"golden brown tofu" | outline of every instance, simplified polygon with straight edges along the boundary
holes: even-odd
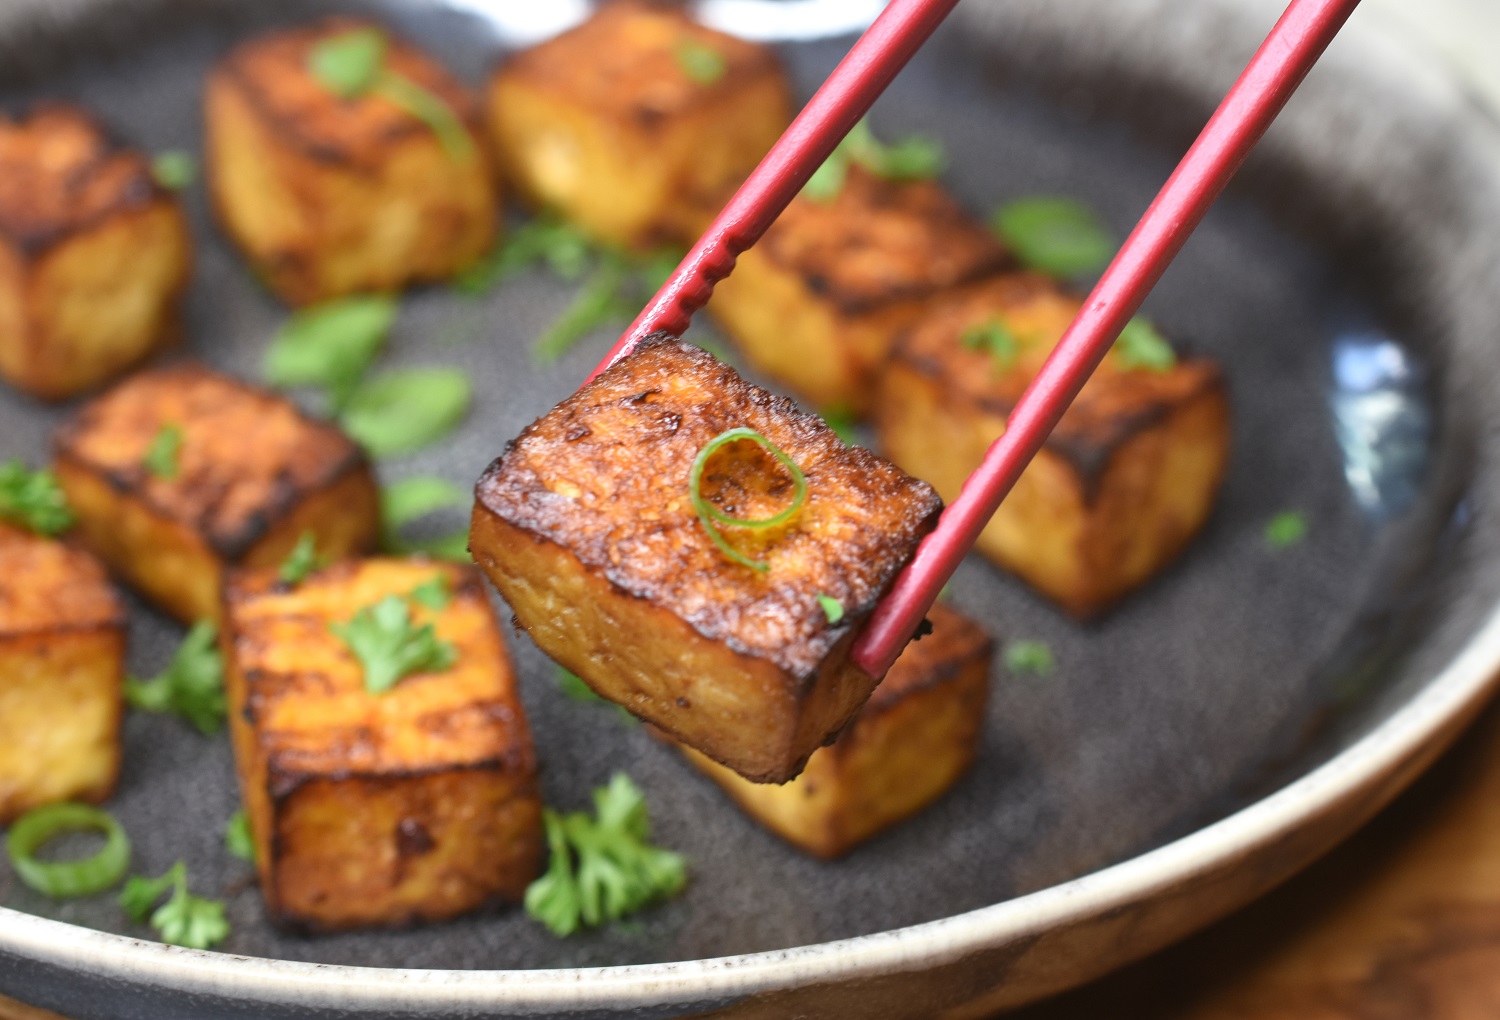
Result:
[[[497,157],[507,177],[530,203],[556,210],[602,241],[626,247],[693,241],[778,138],[791,119],[791,101],[784,75],[771,49],[710,30],[673,8],[626,2],[603,5],[584,25],[509,59],[495,72],[489,88],[487,114]]]
[[[1012,265],[1010,255],[986,228],[974,222],[937,184],[929,181],[892,182],[869,173],[853,165],[836,196],[823,202],[799,196],[785,211],[757,245],[740,256],[733,274],[719,283],[707,308],[742,348],[750,362],[816,406],[864,412],[873,396],[876,371],[899,334],[916,321],[935,294],[998,272]]]
[[[779,782],[795,777],[810,754],[852,717],[877,683],[847,660],[853,636],[934,523],[942,505],[931,488],[864,449],[846,447],[822,421],[746,381],[702,351],[659,334],[524,430],[477,483],[470,550],[541,648],[606,698],[752,779]],[[727,558],[700,522],[690,496],[689,475],[699,451],[729,428],[753,428],[786,454],[806,475],[806,500],[788,524],[752,533],[725,526],[725,540],[765,572]],[[745,519],[764,519],[791,505],[793,482],[785,469],[751,441],[738,441],[705,461],[701,495],[722,512]],[[838,600],[844,617],[832,624],[818,596]]]
[[[391,36],[383,67],[409,85],[414,85],[453,114],[458,148],[378,87],[353,99],[338,98],[308,70],[309,56],[318,43],[372,24],[347,18],[333,18],[255,38],[234,49],[209,75],[206,92],[208,181],[220,221],[271,289],[295,306],[362,291],[393,291],[415,282],[447,279],[485,253],[496,235],[498,195],[475,100],[449,73],[419,51]]]
[[[755,820],[809,853],[827,859],[842,856],[868,838],[916,813],[948,790],[969,767],[975,755],[988,692],[988,672],[994,644],[978,625],[940,603],[929,612],[933,632],[908,646],[852,722],[831,745],[815,751],[801,775],[784,785],[753,783],[690,748],[680,747],[690,762],[719,785]]]
[[[102,801],[113,791],[120,764],[121,693],[126,635],[125,613],[100,564],[84,551],[0,523],[0,825],[36,806],[66,800]]]
[[[60,400],[103,383],[177,338],[179,301],[190,273],[191,241],[178,200],[154,182],[145,157],[114,142],[85,111],[56,104],[37,107],[30,115],[13,120],[0,113],[0,374],[16,387],[46,400]]]
[[[1216,364],[1200,357],[1178,357],[1166,371],[1129,366],[1118,349],[1105,360],[983,532],[976,548],[1079,617],[1094,615],[1159,571],[1180,552],[1207,519],[1227,464],[1230,420],[1227,394]],[[897,464],[931,482],[946,498],[953,498],[992,442],[1003,432],[1008,414],[1082,304],[1042,276],[1014,274],[949,297],[901,342],[883,375],[876,415],[881,447]],[[964,340],[996,321],[1016,343],[1008,358]]]
[[[271,916],[285,924],[325,930],[440,920],[497,900],[518,901],[539,869],[542,845],[541,811],[531,739],[507,651],[477,570],[422,560],[368,559],[333,564],[292,588],[278,581],[274,568],[232,572],[225,586],[222,642],[236,766],[254,843],[262,893]],[[382,694],[367,691],[363,666],[333,629],[388,596],[404,596],[438,576],[446,579],[452,599],[440,609],[406,598],[412,626],[432,625],[438,639],[451,643],[456,653],[447,669],[407,675]]]
[[[186,622],[217,616],[222,576],[226,567],[280,564],[304,532],[312,533],[319,556],[335,559],[372,550],[379,536],[379,496],[369,463],[360,448],[332,424],[308,418],[283,397],[188,362],[135,375],[85,405],[55,436],[56,474],[75,513],[81,538],[120,576],[165,611]]]

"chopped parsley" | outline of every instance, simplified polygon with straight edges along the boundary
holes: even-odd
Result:
[[[857,419],[854,413],[848,408],[844,406],[835,406],[825,409],[820,415],[827,426],[834,431],[845,445],[852,446],[860,445],[858,436],[856,432]]]
[[[316,537],[312,531],[304,531],[293,548],[279,566],[278,580],[285,584],[292,585],[299,585],[311,574],[324,565],[326,561],[316,553]]]
[[[159,186],[168,190],[179,191],[191,186],[198,178],[198,162],[192,154],[182,150],[167,150],[156,155],[151,162],[150,171],[153,178]]]
[[[1114,255],[1116,246],[1108,231],[1088,207],[1072,199],[1046,196],[1022,199],[998,208],[991,221],[995,232],[1027,267],[1058,277],[1070,277],[1102,269]]]
[[[845,617],[845,609],[840,601],[828,595],[820,593],[817,596],[817,600],[830,625],[837,625]]]
[[[433,611],[442,611],[452,602],[453,595],[450,582],[446,574],[438,573],[428,580],[414,587],[410,594],[412,600]]]
[[[346,432],[372,456],[378,458],[414,452],[439,440],[457,426],[467,413],[473,395],[469,375],[459,368],[423,367],[387,371],[360,384],[352,393],[342,411],[340,422]]]
[[[167,943],[190,948],[207,949],[226,938],[230,930],[222,902],[192,895],[188,890],[185,864],[179,860],[165,874],[153,880],[136,875],[128,879],[119,897],[120,904],[133,921],[142,922],[150,912],[149,923]],[[169,889],[171,897],[153,912],[152,908]]]
[[[893,181],[931,179],[941,173],[945,162],[944,150],[938,142],[918,136],[911,136],[889,145],[881,143],[874,135],[866,120],[861,119],[849,132],[820,167],[811,176],[801,192],[801,196],[816,202],[831,202],[841,191],[851,165],[857,165],[876,176]]]
[[[1130,320],[1116,341],[1113,348],[1122,369],[1142,369],[1160,372],[1168,371],[1174,366],[1176,359],[1172,348],[1150,322],[1141,316],[1136,316]]]
[[[441,477],[418,476],[403,479],[388,486],[382,491],[381,501],[386,550],[401,554],[421,552],[444,559],[460,562],[471,562],[467,548],[469,531],[465,528],[430,539],[408,539],[401,534],[402,530],[419,519],[441,510],[464,506],[471,500],[467,491]]]
[[[543,265],[560,278],[575,281],[587,272],[593,257],[593,243],[580,229],[549,214],[543,214],[508,232],[490,253],[458,277],[454,285],[461,293],[475,295],[484,293],[515,273],[536,265]]]
[[[1054,655],[1049,645],[1044,642],[1036,640],[1015,640],[1007,644],[1004,649],[1004,660],[1007,670],[1014,674],[1031,674],[1041,676],[1049,675],[1054,671],[1056,663]]]
[[[1306,536],[1308,529],[1308,523],[1305,515],[1298,511],[1284,511],[1274,516],[1265,526],[1264,537],[1267,546],[1274,550],[1281,550],[1300,543]]]
[[[144,711],[175,714],[185,719],[206,735],[216,733],[223,724],[226,711],[222,658],[216,642],[218,629],[212,621],[202,619],[190,629],[165,670],[147,681],[127,675],[124,685],[124,698],[132,707]]]
[[[992,317],[984,322],[967,328],[961,335],[960,342],[967,349],[987,352],[991,357],[996,371],[1003,371],[1014,365],[1019,352],[1019,344],[1014,334],[1000,318]]]
[[[245,861],[255,863],[255,849],[252,832],[246,811],[242,808],[234,813],[226,824],[224,832],[225,845],[230,854]]]
[[[0,519],[23,526],[40,535],[56,535],[71,527],[75,519],[55,475],[48,469],[29,470],[21,460],[12,460],[0,465]]]
[[[674,51],[677,64],[687,78],[701,85],[712,85],[723,77],[727,70],[727,62],[723,54],[711,46],[690,38],[684,38],[679,42]]]
[[[330,624],[330,630],[343,641],[361,665],[366,691],[376,694],[385,693],[402,679],[416,673],[445,671],[457,660],[457,650],[451,643],[439,639],[431,622],[418,627],[413,624],[407,601],[399,595],[388,595],[379,601],[358,611],[349,622]]]
[[[182,428],[175,424],[169,423],[161,426],[142,456],[142,464],[152,476],[165,480],[176,479],[180,469],[180,455],[183,438]]]
[[[525,910],[561,938],[584,926],[593,927],[618,920],[654,902],[678,894],[686,883],[686,861],[680,854],[651,845],[649,816],[643,794],[627,775],[616,772],[607,786],[594,789],[595,818],[582,811],[563,815],[545,808],[543,814],[551,857],[547,872],[530,884],[525,895]]]
[[[276,334],[263,362],[266,381],[277,387],[311,386],[323,389],[332,410],[342,410],[387,338],[399,309],[395,298],[382,295],[360,295],[327,302],[295,312]]]

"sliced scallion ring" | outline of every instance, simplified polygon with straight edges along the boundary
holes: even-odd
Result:
[[[23,884],[45,895],[58,898],[88,895],[109,889],[121,881],[128,869],[130,854],[129,840],[120,824],[106,812],[84,804],[62,803],[37,808],[25,814],[12,825],[7,837],[7,852],[13,867]],[[105,837],[104,846],[92,856],[81,860],[52,862],[39,860],[33,854],[47,842],[65,832],[100,831]]]
[[[705,530],[720,550],[734,561],[761,572],[769,570],[768,563],[747,558],[731,546],[718,529],[717,524],[760,530],[781,525],[791,520],[806,500],[807,484],[805,475],[792,459],[761,433],[746,427],[737,427],[724,432],[708,442],[697,454],[690,471],[689,484],[692,503]],[[701,493],[702,476],[709,458],[723,446],[740,440],[751,440],[759,445],[779,461],[792,477],[794,487],[791,505],[771,517],[760,519],[742,519],[726,514],[710,503]]]

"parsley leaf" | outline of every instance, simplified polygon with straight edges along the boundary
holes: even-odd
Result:
[[[996,211],[992,219],[992,228],[1026,266],[1054,276],[1069,277],[1102,269],[1114,255],[1116,245],[1107,230],[1090,209],[1073,199],[1055,197],[1032,197],[1007,204]]]
[[[820,593],[817,597],[817,601],[824,612],[830,625],[836,625],[844,618],[845,610],[841,602],[833,597]]]
[[[453,483],[438,477],[419,476],[403,479],[386,487],[381,495],[382,517],[385,531],[384,544],[388,551],[399,553],[424,552],[442,559],[468,563],[471,559],[467,550],[468,533],[466,528],[436,538],[411,540],[400,536],[401,529],[421,518],[439,510],[466,505],[471,498],[466,491]]]
[[[724,76],[727,70],[727,62],[724,56],[714,47],[690,38],[684,38],[678,44],[674,52],[677,64],[687,78],[699,84],[712,85]]]
[[[234,813],[226,824],[224,834],[225,848],[234,856],[251,863],[255,862],[255,849],[252,832],[246,811],[242,808]]]
[[[446,574],[438,573],[427,581],[414,587],[410,594],[411,598],[418,603],[434,611],[440,611],[450,604],[453,596],[449,579]]]
[[[31,470],[19,459],[0,464],[0,519],[22,525],[41,535],[56,535],[73,526],[74,516],[54,474],[46,469]]]
[[[937,141],[917,136],[910,136],[890,145],[881,143],[875,136],[867,121],[861,118],[804,186],[802,196],[817,203],[831,201],[841,191],[850,165],[857,165],[876,176],[893,181],[931,179],[941,173],[945,163],[944,149]]]
[[[548,364],[560,358],[587,334],[611,322],[627,320],[634,314],[632,305],[620,295],[629,277],[622,259],[606,257],[585,281],[583,287],[565,311],[537,340],[533,349],[535,360],[541,364]]]
[[[970,350],[983,350],[991,356],[996,371],[1001,372],[1013,366],[1019,353],[1019,344],[1014,334],[1003,321],[996,317],[966,329],[961,336],[961,345]]]
[[[140,922],[168,889],[172,890],[172,896],[151,914],[149,922],[168,943],[190,948],[207,949],[226,938],[230,930],[222,902],[195,896],[188,892],[185,863],[178,861],[163,875],[155,879],[133,876],[127,882],[119,897],[120,903],[132,920]]]
[[[1137,315],[1129,321],[1114,344],[1121,368],[1127,370],[1140,368],[1160,372],[1168,371],[1174,366],[1176,358],[1172,348],[1148,320]]]
[[[474,142],[462,121],[448,104],[438,95],[406,76],[387,70],[379,75],[372,90],[425,124],[434,134],[449,158],[462,163],[474,157]]]
[[[1004,659],[1006,667],[1010,672],[1017,675],[1027,673],[1042,676],[1050,675],[1055,668],[1055,657],[1050,647],[1045,642],[1034,640],[1018,640],[1007,643],[1004,650]]]
[[[608,785],[594,790],[595,819],[580,811],[561,816],[549,808],[543,811],[551,857],[547,873],[529,885],[524,899],[527,912],[562,938],[584,926],[596,926],[621,918],[656,901],[679,893],[686,882],[686,861],[681,855],[649,844],[649,816],[642,792],[624,773],[614,773]]]
[[[167,150],[156,155],[151,162],[150,171],[153,178],[159,186],[168,190],[179,191],[192,185],[198,178],[198,162],[192,154],[181,150]]]
[[[207,736],[217,732],[223,723],[226,711],[222,659],[216,643],[217,629],[213,621],[201,620],[190,629],[166,669],[156,677],[148,680],[127,676],[124,685],[125,700],[134,708],[152,712],[169,712],[181,716]]]
[[[541,263],[559,277],[568,280],[578,279],[587,271],[593,252],[592,242],[578,228],[551,215],[544,214],[523,224],[509,233],[489,254],[457,278],[455,285],[460,292],[471,295],[484,293],[515,273]]]
[[[292,585],[299,585],[312,573],[324,565],[326,561],[316,553],[316,537],[312,531],[304,531],[293,548],[281,564],[278,571],[278,580],[285,584]]]
[[[1267,545],[1274,550],[1284,549],[1299,543],[1305,538],[1308,528],[1308,523],[1305,515],[1297,511],[1285,511],[1274,516],[1266,525],[1264,531],[1264,538]]]
[[[857,417],[850,409],[844,406],[835,406],[824,409],[820,415],[826,425],[833,430],[842,442],[849,446],[856,446],[861,445],[856,431]]]
[[[385,295],[361,295],[318,304],[294,313],[276,334],[264,360],[264,374],[270,384],[277,387],[314,386],[324,389],[334,410],[342,409],[387,337],[397,313],[397,300]]]
[[[378,458],[412,452],[434,443],[458,425],[467,412],[471,397],[471,384],[467,373],[457,368],[429,367],[391,370],[364,382],[351,395],[340,418],[343,428],[374,457]]]
[[[622,722],[634,725],[638,720],[623,706],[609,701],[598,694],[582,679],[562,666],[556,668],[556,680],[558,688],[564,696],[573,701],[611,707],[617,710]]]
[[[142,457],[142,463],[149,473],[158,478],[165,480],[171,480],[177,477],[180,466],[179,462],[183,436],[180,426],[170,423],[161,426]]]
[[[379,601],[358,611],[347,624],[330,624],[330,630],[342,640],[360,663],[363,670],[366,690],[373,694],[385,693],[404,677],[421,672],[441,672],[452,666],[458,655],[452,643],[438,639],[431,622],[418,627],[413,625],[406,600],[398,595],[388,595]]]

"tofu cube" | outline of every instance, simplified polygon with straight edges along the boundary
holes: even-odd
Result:
[[[0,374],[15,387],[47,400],[60,400],[100,385],[178,338],[178,303],[189,278],[192,247],[186,222],[177,199],[154,182],[146,158],[114,141],[84,110],[54,103],[35,108],[30,115],[12,119],[0,112]]]
[[[720,786],[755,820],[806,852],[825,859],[839,858],[877,833],[913,815],[949,789],[971,765],[976,752],[988,691],[988,674],[994,644],[978,625],[940,603],[929,614],[933,632],[908,646],[852,722],[833,743],[814,752],[801,776],[783,785],[753,783],[689,747],[679,747],[691,763]]]
[[[518,901],[539,869],[542,847],[541,810],[531,738],[512,667],[481,577],[474,568],[417,560],[364,559],[324,567],[294,588],[279,582],[273,569],[235,571],[226,582],[222,641],[232,737],[239,781],[255,847],[260,886],[270,915],[282,924],[314,930],[396,925],[449,918],[494,901]],[[414,672],[383,693],[367,691],[363,667],[332,628],[388,596],[405,596],[437,576],[446,579],[452,599],[440,610],[408,597],[412,625],[428,625],[457,651],[451,665],[438,672]]]
[[[0,826],[36,806],[67,800],[103,801],[114,790],[120,762],[121,692],[126,635],[125,613],[100,564],[84,551],[0,524]]]
[[[1012,265],[1011,256],[988,230],[973,221],[934,181],[887,181],[854,165],[832,200],[795,199],[757,245],[740,256],[733,274],[719,283],[707,308],[742,349],[750,363],[818,408],[865,412],[873,395],[876,372],[899,334],[914,324],[934,297],[951,288],[989,276]]]
[[[1166,370],[1130,366],[1118,348],[1107,357],[980,536],[977,549],[1078,617],[1093,616],[1154,575],[1176,556],[1207,519],[1227,465],[1230,427],[1229,400],[1217,365],[1205,358],[1181,356]],[[900,344],[883,374],[876,418],[881,447],[895,462],[929,481],[951,499],[1004,428],[1009,412],[1078,311],[1081,301],[1041,276],[1015,274],[946,298]],[[1007,358],[964,339],[998,321],[1016,345]]]
[[[79,535],[115,572],[164,611],[185,622],[217,617],[222,576],[229,565],[279,565],[305,531],[312,533],[319,556],[335,559],[368,551],[377,543],[380,527],[378,489],[364,452],[334,425],[306,417],[288,399],[194,364],[184,363],[134,375],[83,406],[55,435],[55,472],[78,519]],[[152,453],[175,445],[176,450],[154,469]]]
[[[335,95],[309,70],[309,56],[319,43],[373,24],[349,18],[331,18],[255,38],[232,50],[210,74],[205,93],[209,185],[220,222],[268,286],[291,305],[305,305],[357,292],[397,290],[411,283],[449,278],[487,252],[496,235],[498,194],[475,99],[440,65],[392,35],[382,67],[408,90],[412,85],[453,115],[457,137],[449,141],[380,86],[349,100]]]
[[[782,69],[771,49],[708,29],[674,8],[626,2],[604,5],[583,25],[508,59],[491,78],[487,100],[489,126],[502,171],[530,203],[555,210],[602,241],[626,248],[694,240],[778,138],[791,119],[791,97]]]
[[[942,504],[930,487],[862,448],[846,447],[822,421],[750,383],[704,352],[659,333],[527,428],[479,479],[470,538],[471,551],[537,644],[601,695],[753,780],[779,782],[795,777],[809,756],[852,718],[877,683],[847,659],[854,635],[935,521]],[[781,450],[806,476],[806,499],[788,523],[759,531],[722,525],[724,541],[765,572],[735,561],[716,545],[695,512],[689,477],[700,450],[731,428],[752,428]],[[749,439],[726,444],[705,462],[700,493],[721,512],[742,519],[766,519],[793,505],[793,481],[786,468]],[[832,623],[818,596],[837,600],[843,617]]]

